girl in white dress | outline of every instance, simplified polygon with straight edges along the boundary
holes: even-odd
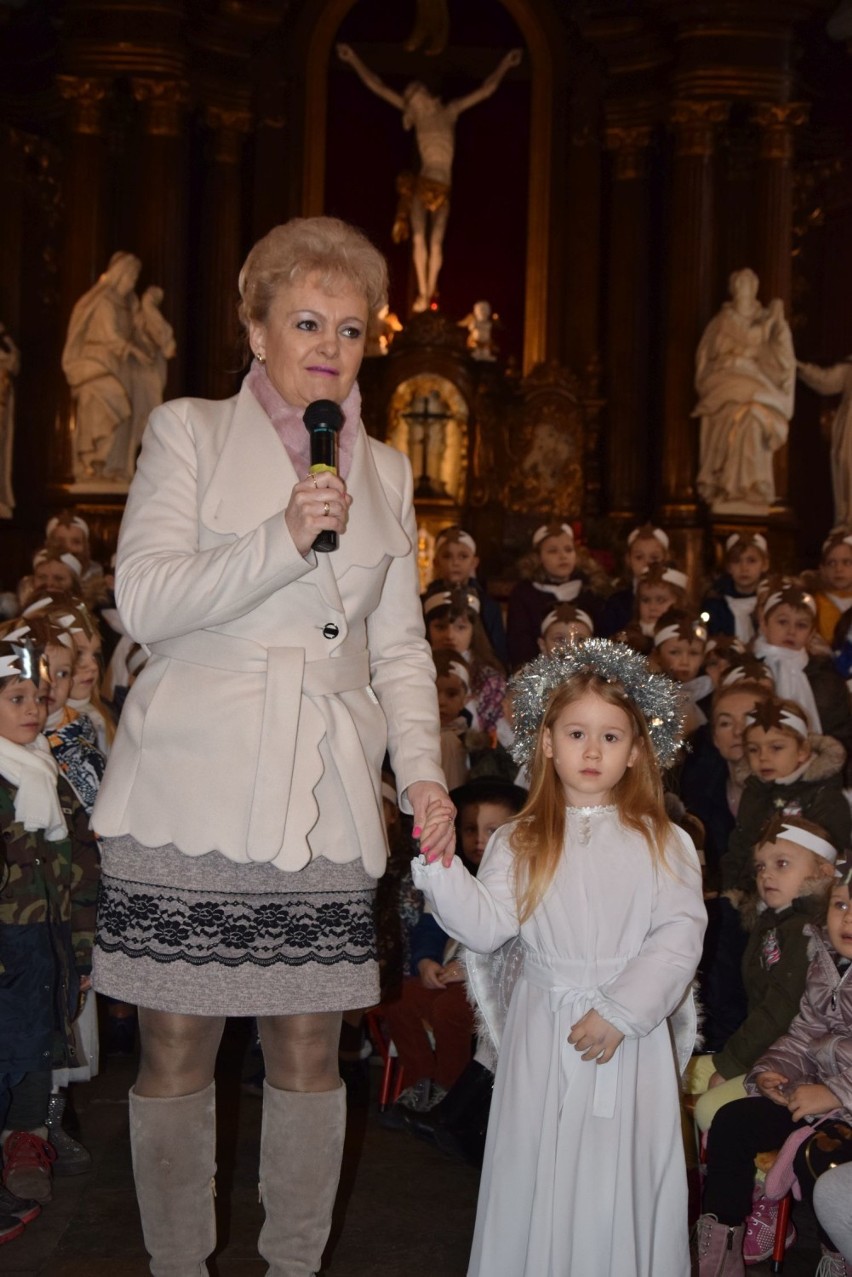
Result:
[[[414,881],[430,900],[441,926],[477,953],[490,953],[519,935],[523,959],[503,1029],[468,1277],[688,1277],[687,1187],[680,1129],[678,1071],[668,1018],[688,996],[706,925],[699,866],[693,843],[665,815],[659,768],[677,752],[680,720],[677,689],[662,676],[649,674],[645,660],[622,645],[593,638],[534,662],[513,680],[518,762],[531,762],[530,798],[520,816],[493,834],[475,880],[457,859],[447,867],[425,852],[414,865]]]

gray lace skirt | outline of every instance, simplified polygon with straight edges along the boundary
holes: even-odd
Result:
[[[102,872],[93,960],[94,987],[100,992],[136,1005],[178,1013],[243,1016],[343,1010],[373,1005],[380,999],[373,908],[376,883],[359,861],[339,865],[319,857],[299,872],[287,873],[267,864],[236,864],[216,851],[200,857],[186,855],[173,845],[145,848],[129,835],[102,840]]]

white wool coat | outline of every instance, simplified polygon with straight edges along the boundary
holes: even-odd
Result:
[[[176,400],[152,412],[122,523],[116,569],[116,599],[124,630],[152,653],[127,699],[92,821],[99,836],[130,834],[147,847],[172,842],[190,856],[218,850],[236,862],[265,861],[294,872],[318,854],[340,863],[361,857],[369,873],[382,874],[386,853],[379,772],[387,743],[401,795],[416,779],[442,782],[434,669],[420,614],[411,468],[404,455],[370,438],[360,425],[347,485],[352,501],[348,526],[335,553],[301,555],[293,543],[283,513],[298,475],[266,414],[247,387],[229,401]]]

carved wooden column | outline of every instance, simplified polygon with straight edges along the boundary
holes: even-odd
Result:
[[[61,95],[69,105],[69,132],[65,184],[65,233],[61,258],[60,313],[63,336],[74,304],[93,284],[105,268],[112,248],[107,242],[106,209],[106,160],[105,115],[110,82],[104,79],[59,75],[57,82]],[[56,482],[71,482],[73,478],[71,443],[69,428],[70,398],[63,378],[55,436],[51,448],[50,478]]]
[[[649,512],[648,399],[649,311],[649,248],[648,237],[650,210],[647,159],[651,130],[649,126],[609,127],[604,137],[611,156],[608,304],[606,320],[608,381],[605,393],[608,406],[607,459],[605,469],[608,486],[608,510],[611,518],[632,523]]]
[[[143,133],[139,154],[140,181],[136,249],[142,261],[146,279],[161,286],[165,293],[163,311],[175,330],[178,354],[169,363],[169,375],[164,398],[169,398],[185,392],[186,324],[185,272],[187,251],[186,234],[186,147],[184,131],[184,111],[189,99],[187,85],[182,81],[135,77],[132,81],[133,97],[143,106]]]
[[[565,210],[564,251],[564,340],[565,360],[572,371],[582,376],[599,357],[601,280],[600,275],[601,170],[601,73],[594,54],[586,50],[588,61],[578,67],[576,84],[571,103],[566,172],[567,205]]]
[[[661,520],[676,527],[695,525],[698,512],[695,483],[698,463],[698,423],[691,416],[696,400],[694,388],[694,357],[699,338],[712,312],[713,260],[713,194],[715,134],[717,125],[727,119],[728,104],[718,101],[682,100],[675,103],[672,116],[675,132],[675,144],[669,251],[666,359],[664,375]],[[688,556],[691,552],[685,544],[682,549]]]
[[[783,301],[788,319],[792,297],[792,229],[794,129],[804,124],[808,118],[809,106],[803,103],[759,103],[753,110],[752,117],[760,130],[760,143],[758,177],[758,198],[756,246],[758,257],[754,267],[761,281],[761,296],[766,302],[777,297]]]
[[[199,393],[215,398],[227,397],[235,392],[238,382],[237,371],[239,367],[237,309],[239,298],[237,280],[244,253],[241,217],[242,192],[241,165],[243,141],[252,121],[248,110],[207,105],[206,120],[213,134],[205,198],[206,221],[201,266],[201,314],[205,319],[197,326],[202,344],[199,354],[201,383]]]

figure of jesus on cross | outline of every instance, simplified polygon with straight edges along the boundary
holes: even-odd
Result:
[[[521,62],[523,50],[515,49],[507,54],[479,88],[464,96],[445,103],[435,96],[419,81],[410,82],[401,94],[391,89],[367,67],[348,44],[337,44],[338,55],[343,62],[350,64],[368,89],[402,112],[404,128],[415,130],[420,160],[420,171],[417,175],[402,174],[396,183],[401,197],[392,235],[396,243],[408,237],[410,227],[413,260],[417,279],[418,295],[413,307],[414,312],[425,311],[435,294],[443,259],[442,245],[449,215],[449,201],[456,121],[462,112],[491,97],[507,72]]]

